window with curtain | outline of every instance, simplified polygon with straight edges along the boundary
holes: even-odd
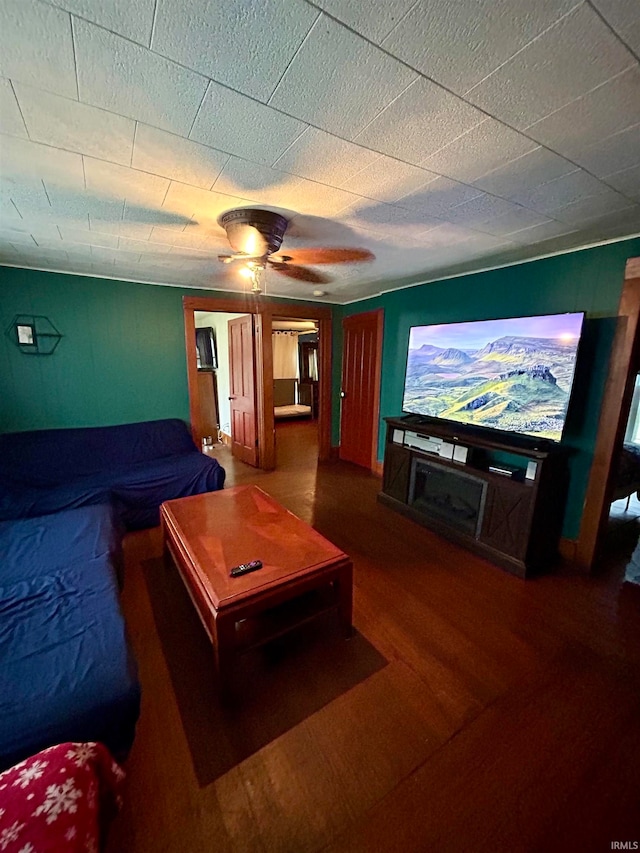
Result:
[[[286,331],[277,331],[272,334],[273,354],[273,375],[274,379],[298,379],[298,336],[296,332]]]
[[[318,381],[317,342],[305,342],[299,341],[299,346],[300,380],[304,382],[312,381],[313,382]]]

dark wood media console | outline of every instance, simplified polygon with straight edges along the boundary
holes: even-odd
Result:
[[[413,415],[402,418],[388,418],[382,490],[378,497],[382,503],[489,559],[522,578],[548,568],[556,560],[565,503],[568,478],[565,450],[559,446],[523,437],[479,436],[461,426],[439,422],[427,423]]]

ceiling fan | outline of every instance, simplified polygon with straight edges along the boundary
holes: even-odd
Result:
[[[331,278],[304,265],[331,264],[368,261],[374,259],[373,253],[366,249],[325,247],[294,249],[285,254],[279,252],[289,221],[285,216],[274,211],[260,208],[238,208],[226,212],[219,217],[218,222],[225,230],[234,254],[218,255],[219,260],[227,264],[240,260],[244,265],[239,272],[252,281],[252,293],[261,293],[261,277],[266,268],[293,279],[318,284],[329,282]]]

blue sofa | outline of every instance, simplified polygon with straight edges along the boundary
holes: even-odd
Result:
[[[128,531],[159,525],[159,506],[163,501],[223,488],[226,473],[216,460],[206,456],[197,449],[185,423],[177,418],[115,426],[33,431],[0,435],[0,519],[39,515],[111,500]]]
[[[119,426],[15,433],[0,436],[0,770],[56,742],[100,740],[118,758],[124,758],[131,745],[139,711],[140,689],[119,603],[118,582],[122,567],[121,539],[125,530],[151,526],[159,522],[159,505],[165,500],[222,488],[226,472],[216,461],[198,452],[183,421],[167,420]]]
[[[116,757],[125,757],[132,743],[139,711],[140,693],[135,662],[128,643],[120,604],[116,569],[121,561],[122,526],[111,504],[98,504],[39,517],[0,522],[0,771],[44,748],[65,741],[102,741]]]

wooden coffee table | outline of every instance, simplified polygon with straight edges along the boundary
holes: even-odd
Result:
[[[328,609],[336,608],[346,635],[352,633],[352,562],[342,551],[256,486],[240,486],[166,502],[160,507],[165,555],[172,557],[213,645],[215,664],[222,692],[226,694],[235,656],[241,651],[260,645]],[[230,568],[256,559],[263,561],[263,568],[236,578],[229,576]]]

